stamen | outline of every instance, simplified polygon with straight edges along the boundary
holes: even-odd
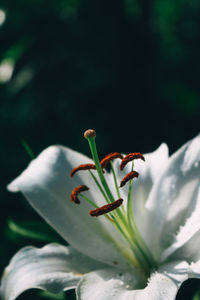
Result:
[[[121,162],[120,166],[120,170],[123,170],[127,163],[135,159],[142,159],[144,162],[145,160],[144,156],[140,153],[130,153],[124,157]]]
[[[71,178],[77,171],[83,170],[87,170],[96,169],[96,166],[93,164],[82,164],[76,167],[75,167],[70,173]]]
[[[71,201],[77,204],[80,204],[80,200],[78,198],[78,194],[84,191],[90,190],[89,189],[88,187],[84,185],[80,185],[80,186],[74,188],[71,193]]]
[[[122,180],[120,184],[120,187],[122,187],[130,180],[136,177],[136,179],[139,175],[139,173],[135,171],[132,171],[128,173]]]
[[[97,217],[101,215],[103,215],[107,213],[112,211],[117,208],[122,204],[123,200],[123,198],[122,200],[121,198],[109,204],[107,204],[94,210],[90,210],[89,213],[91,216],[95,216]]]
[[[102,169],[106,167],[107,164],[111,161],[116,158],[120,158],[123,159],[123,157],[120,153],[116,152],[113,152],[109,154],[104,158],[100,161],[100,166],[101,164]]]

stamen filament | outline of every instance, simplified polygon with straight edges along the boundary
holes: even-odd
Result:
[[[89,172],[95,182],[99,189],[105,199],[107,203],[111,203],[110,202],[106,194],[98,181],[95,175],[89,170]]]
[[[134,256],[137,259],[135,260],[134,258],[133,265],[148,277],[149,273],[149,264],[147,264],[146,260],[141,255],[137,246],[135,242],[135,239],[130,240],[130,236],[129,232],[126,232],[122,229],[118,223],[119,222],[116,222],[112,224],[115,225],[118,230],[127,241],[129,244],[133,252]],[[143,266],[142,270],[141,267],[141,266]]]
[[[127,213],[130,226],[132,224],[131,220],[132,221],[133,218],[134,220],[133,215],[132,200],[132,191],[133,179],[131,179],[129,183],[128,197],[127,202]],[[134,163],[132,161],[132,165],[131,172],[132,172],[134,167]],[[133,219],[133,223],[135,224],[135,222]]]
[[[110,162],[111,169],[113,176],[113,178],[117,194],[118,198],[121,198],[120,191],[118,186],[117,179],[115,172],[114,167],[112,162]],[[126,214],[123,202],[121,206],[121,207],[124,214],[124,215]]]
[[[137,262],[139,261],[138,256],[138,251],[134,244],[132,242],[130,246],[133,251],[133,257],[129,258],[129,259],[132,263],[134,267],[135,267],[141,271],[144,272],[139,263]],[[114,222],[113,225],[115,225],[115,226],[125,239],[130,245],[130,237],[123,231],[118,223],[119,222]]]
[[[135,221],[133,212],[132,199],[132,193],[133,179],[131,179],[129,185],[128,197],[127,204],[127,213],[130,226],[132,229],[131,231],[135,242],[138,248],[139,248],[145,259],[148,263],[151,266],[155,266],[155,262],[150,252],[145,243],[141,237],[136,224]],[[134,164],[134,162],[132,162],[132,165],[131,172],[133,172]],[[144,250],[145,248],[145,252]],[[149,258],[150,256],[150,260]]]
[[[85,195],[81,194],[78,195],[85,200],[92,206],[96,209],[97,208],[99,207],[92,201],[87,197]]]
[[[115,186],[118,197],[121,198],[121,197],[118,185],[116,176],[115,171],[113,165],[113,164],[114,163],[110,162],[111,169],[113,176]]]

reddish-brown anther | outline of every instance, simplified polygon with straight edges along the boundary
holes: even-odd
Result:
[[[128,173],[122,180],[120,184],[120,187],[122,187],[130,180],[134,178],[137,178],[139,175],[139,173],[135,171],[132,171]]]
[[[116,152],[113,152],[111,153],[106,156],[100,161],[100,166],[101,164],[102,169],[106,167],[108,163],[114,159],[118,158],[123,159],[123,157],[120,153]]]
[[[99,217],[97,216],[103,215],[112,211],[117,208],[123,203],[123,199],[119,198],[121,199],[119,199],[109,204],[107,204],[94,210],[90,210],[89,213],[92,216]]]
[[[93,164],[82,164],[76,167],[70,172],[70,176],[72,177],[77,171],[84,170],[96,169],[96,166]]]
[[[77,204],[80,204],[80,200],[78,198],[78,194],[82,193],[81,192],[89,190],[89,189],[88,187],[84,185],[80,185],[80,186],[74,188],[71,193],[71,201]]]
[[[120,170],[123,170],[127,163],[135,159],[142,159],[144,162],[145,160],[144,156],[140,153],[130,153],[124,157],[121,162],[120,166]]]

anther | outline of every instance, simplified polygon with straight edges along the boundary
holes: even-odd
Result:
[[[91,138],[95,138],[96,136],[96,131],[92,129],[89,129],[84,132],[84,136],[86,139]]]
[[[135,159],[142,159],[144,162],[145,160],[144,156],[140,153],[130,153],[124,157],[121,162],[120,166],[120,170],[123,170],[127,163]]]
[[[70,172],[70,176],[72,177],[77,171],[84,170],[96,169],[96,166],[93,164],[82,164],[76,167]]]
[[[139,175],[139,173],[135,171],[132,171],[128,173],[122,180],[120,184],[120,187],[122,187],[130,180],[134,178],[137,178]]]
[[[71,201],[77,204],[80,204],[80,200],[78,198],[78,194],[82,193],[81,192],[89,190],[89,189],[88,187],[84,185],[80,185],[80,186],[74,188],[71,193]]]
[[[123,203],[123,199],[119,198],[121,199],[119,199],[109,204],[107,204],[94,210],[90,210],[89,213],[92,216],[99,217],[97,216],[103,215],[112,211],[117,208]]]
[[[123,157],[120,153],[116,152],[113,152],[104,157],[100,162],[100,166],[101,164],[102,169],[105,168],[108,163],[114,159],[117,158],[123,159]]]

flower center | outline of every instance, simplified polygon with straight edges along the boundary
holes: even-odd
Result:
[[[132,251],[132,257],[127,257],[128,260],[138,269],[148,276],[152,268],[155,268],[156,264],[151,253],[146,245],[139,232],[134,217],[132,203],[132,191],[133,179],[138,177],[139,173],[133,170],[134,166],[134,159],[141,159],[145,162],[144,156],[140,153],[131,153],[123,157],[119,152],[112,152],[100,161],[98,155],[95,142],[96,132],[90,128],[84,134],[84,136],[88,141],[93,159],[94,164],[83,164],[73,169],[70,174],[71,178],[77,172],[83,170],[88,170],[98,188],[102,194],[106,202],[104,206],[99,207],[91,200],[81,193],[89,189],[85,184],[74,188],[71,194],[71,201],[77,204],[80,204],[79,196],[87,201],[94,209],[89,211],[90,216],[94,217],[100,217],[98,216],[106,217],[119,232],[128,243]],[[122,179],[119,186],[112,161],[115,159],[121,159],[120,170],[122,171],[126,165],[130,162],[132,163],[131,171]],[[115,199],[108,185],[104,175],[104,168],[110,163],[112,173],[115,185],[116,192],[118,196],[118,200]],[[120,188],[122,188],[129,183],[129,188],[126,203],[127,207],[124,206],[120,193]],[[96,170],[99,178],[98,179],[94,173],[90,170]]]

